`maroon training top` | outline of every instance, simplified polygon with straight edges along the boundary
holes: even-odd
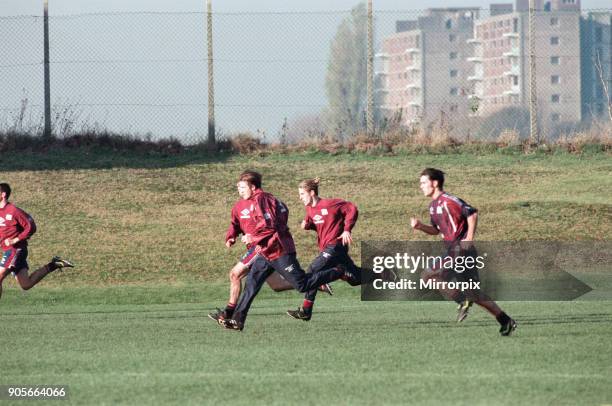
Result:
[[[231,213],[231,221],[226,234],[225,239],[226,243],[231,238],[236,239],[241,234],[253,234],[256,224],[253,218],[254,210],[254,202],[249,199],[240,199],[233,207]],[[247,250],[251,245],[253,244],[247,244]]]
[[[255,227],[252,233],[253,239],[253,244],[261,246],[261,254],[267,259],[271,261],[276,259],[283,255],[295,253],[296,252],[293,238],[287,224],[289,213],[287,206],[281,201],[271,194],[257,188],[249,200],[254,204],[253,218],[255,222]]]
[[[36,226],[32,217],[24,211],[10,203],[8,203],[4,208],[0,208],[0,242],[3,251],[7,251],[14,246],[6,246],[3,241],[8,238],[13,238],[17,237],[20,241],[13,247],[17,248],[22,248],[27,246],[27,241],[36,231]]]
[[[338,238],[343,232],[352,230],[358,218],[358,209],[353,203],[340,199],[320,199],[314,207],[310,205],[306,206],[306,214],[304,219],[307,230],[317,230],[319,250],[323,251],[325,247],[331,244],[342,243]]]
[[[429,207],[431,224],[439,230],[445,241],[457,241],[465,238],[468,228],[467,221],[467,217],[478,211],[461,199],[445,192],[443,192],[439,197],[431,202]]]

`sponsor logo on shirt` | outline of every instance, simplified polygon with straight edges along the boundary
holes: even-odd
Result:
[[[322,216],[317,214],[313,218],[313,222],[316,224],[320,224],[324,223],[324,220]]]
[[[13,219],[13,216],[11,214],[7,214],[6,216],[6,220],[9,221]]]
[[[438,206],[436,209],[436,213],[439,214],[443,214],[443,211],[442,206]]]
[[[250,211],[247,209],[245,209],[240,212],[241,214],[240,218],[250,218]]]
[[[328,215],[328,210],[326,208],[322,208],[324,209],[321,209],[321,214],[324,215]]]
[[[5,221],[5,219],[1,217],[0,218],[0,227],[4,227],[6,226]]]
[[[293,272],[294,268],[294,265],[292,264],[285,268],[285,272],[286,271],[290,273]]]

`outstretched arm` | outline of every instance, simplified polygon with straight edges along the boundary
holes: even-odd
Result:
[[[432,235],[437,235],[439,234],[439,230],[435,227],[434,226],[425,224],[416,218],[412,217],[411,220],[411,227],[415,230],[419,230],[427,234]]]

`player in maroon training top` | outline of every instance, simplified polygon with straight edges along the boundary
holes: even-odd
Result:
[[[351,232],[358,218],[358,209],[353,203],[340,199],[329,199],[319,197],[318,190],[320,179],[316,178],[302,181],[298,188],[299,197],[305,206],[306,214],[300,226],[305,230],[316,230],[320,253],[309,266],[309,270],[314,273],[333,267],[341,267],[345,272],[345,280],[354,286],[361,284],[361,269],[356,266],[348,254],[348,247],[353,241]],[[311,320],[314,301],[317,291],[308,291],[302,305],[296,310],[290,310],[286,313],[294,318],[306,321]]]
[[[237,186],[238,193],[241,199],[233,207],[231,213],[231,221],[225,237],[225,244],[227,248],[231,248],[235,244],[238,237],[242,234],[242,240],[244,243],[255,230],[254,204],[251,198],[253,192],[246,181],[238,181]],[[256,246],[251,243],[246,243],[246,252],[237,264],[231,269],[229,274],[230,284],[230,295],[228,303],[224,309],[217,309],[217,311],[209,314],[210,318],[218,322],[232,317],[235,308],[241,292],[241,281],[246,276],[249,271],[250,267],[259,254],[256,250]],[[266,281],[271,288],[276,292],[293,289],[293,286],[280,275],[275,272],[268,277]],[[322,289],[331,294],[331,292],[325,284]]]
[[[420,174],[420,188],[424,195],[432,199],[429,208],[431,225],[425,224],[415,218],[411,218],[411,227],[431,235],[441,234],[451,252],[458,248],[463,256],[471,256],[476,257],[475,249],[472,244],[476,230],[478,218],[478,211],[462,200],[444,191],[444,171],[432,168],[427,168]],[[440,291],[447,297],[459,303],[457,321],[461,322],[467,317],[468,311],[473,301],[494,315],[501,326],[500,333],[505,336],[510,335],[516,328],[516,322],[505,313],[498,305],[482,292],[470,292],[470,299],[464,293],[457,290]],[[428,279],[444,278],[449,277],[441,270],[431,270],[424,273],[423,278]],[[477,279],[476,269],[469,272],[463,272],[456,275],[465,278],[470,277]]]
[[[32,288],[49,273],[61,268],[73,266],[70,262],[54,256],[49,263],[28,275],[29,266],[27,262],[28,248],[28,240],[36,231],[36,226],[32,217],[22,210],[9,202],[11,191],[10,185],[6,183],[0,183],[0,242],[1,246],[0,271],[0,298],[2,293],[2,282],[8,274],[12,273],[21,287],[25,290]]]
[[[245,288],[235,309],[232,318],[223,320],[222,325],[229,329],[242,330],[247,317],[248,312],[253,301],[266,279],[275,271],[282,275],[296,290],[305,293],[325,284],[340,278],[341,272],[335,268],[325,270],[315,273],[306,274],[297,260],[295,246],[292,235],[287,225],[289,212],[285,204],[271,194],[261,190],[261,175],[252,171],[244,171],[239,180],[247,182],[253,194],[249,199],[253,204],[255,227],[252,233],[245,235],[244,242],[248,244],[253,244],[259,254],[253,263],[247,277]]]

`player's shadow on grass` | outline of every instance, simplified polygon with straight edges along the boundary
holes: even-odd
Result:
[[[20,151],[0,153],[0,172],[23,171],[35,171],[81,169],[104,169],[121,168],[144,169],[159,169],[186,166],[195,164],[220,163],[227,161],[233,154],[225,152],[212,153],[199,149],[174,152],[115,150],[88,148],[76,148],[72,149],[63,148],[59,149],[50,149],[46,151]]]

